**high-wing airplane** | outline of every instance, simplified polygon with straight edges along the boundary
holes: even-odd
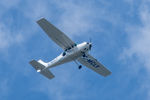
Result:
[[[29,62],[37,72],[41,73],[41,74],[49,79],[55,78],[54,77],[54,76],[49,69],[50,68],[63,64],[68,62],[73,61],[77,64],[79,65],[79,69],[81,69],[83,65],[89,68],[101,75],[105,77],[111,74],[111,72],[107,69],[99,62],[93,57],[89,54],[88,53],[89,49],[90,51],[92,47],[92,43],[86,42],[80,43],[82,44],[77,44],[75,43],[68,37],[62,32],[49,22],[44,18],[41,19],[36,22],[39,24],[39,25],[52,40],[64,50],[64,52],[62,53],[57,57],[51,61],[47,63],[41,60],[35,61],[37,60],[33,60]],[[80,65],[76,62],[80,62],[82,65]]]

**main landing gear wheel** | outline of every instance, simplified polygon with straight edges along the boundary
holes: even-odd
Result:
[[[82,67],[80,64],[78,68],[81,69]]]

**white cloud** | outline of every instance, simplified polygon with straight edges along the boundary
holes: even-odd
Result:
[[[149,100],[150,94],[150,88],[149,84],[150,80],[149,81],[150,63],[150,9],[149,11],[150,7],[149,8],[150,1],[146,0],[143,0],[138,10],[139,11],[138,16],[140,20],[141,25],[132,25],[132,24],[127,26],[126,28],[128,39],[128,47],[125,47],[122,57],[123,57],[123,59],[129,62],[130,59],[131,61],[131,65],[137,64],[135,65],[137,66],[130,66],[130,68],[135,75],[136,72],[138,76],[142,69],[144,69],[146,73],[145,79],[142,83],[141,81],[141,90],[142,92],[146,92],[147,96],[147,100]]]
[[[148,69],[150,72],[150,13],[148,5],[145,3],[144,2],[139,11],[139,14],[141,22],[142,25],[137,26],[133,26],[131,25],[127,26],[127,29],[126,29],[128,33],[129,47],[125,49],[125,55],[129,55],[127,56],[131,57],[135,55],[138,57],[139,61],[143,62],[146,69]]]
[[[37,0],[36,2],[34,1],[28,0],[24,3],[28,6],[24,6],[23,9],[21,9],[24,14],[24,16],[30,19],[32,19],[30,20],[35,22],[42,17],[45,17],[50,16],[51,12],[51,9],[49,9],[50,4],[49,6],[47,1],[43,2],[43,0]],[[33,5],[34,3],[34,7]]]
[[[1,0],[0,5],[5,8],[8,9],[17,5],[20,1],[21,0],[10,0],[12,1],[8,0]]]
[[[46,17],[46,18],[50,19],[51,22],[53,18],[55,21],[58,26],[59,24],[59,28],[63,28],[61,29],[66,32],[72,36],[76,35],[80,35],[89,30],[93,27],[93,24],[90,22],[93,20],[91,16],[95,13],[93,8],[90,7],[90,3],[88,3],[88,5],[81,3],[77,4],[72,1],[67,1],[69,2],[57,0],[53,1],[47,1],[43,2],[42,0],[38,0],[35,2],[33,7],[33,1],[30,1],[30,0],[25,3],[29,6],[23,9],[23,11],[24,15],[28,18],[35,22],[42,17]],[[62,12],[58,15],[57,11],[60,12]],[[55,16],[57,19],[54,18]],[[54,6],[55,4],[55,8]]]
[[[0,21],[1,19],[0,28],[0,51],[4,51],[13,45],[16,45],[22,43],[24,35],[23,37],[23,35],[21,31],[22,30],[17,29],[19,30],[14,29],[16,30],[15,32],[13,28],[10,27],[13,27],[15,24],[11,22],[17,22],[13,20],[15,20],[15,16],[14,19],[10,14],[10,17],[5,17],[5,18],[3,17],[10,13],[9,10],[11,10],[13,8],[17,8],[17,7],[20,2],[20,0],[11,0],[13,1],[7,0],[1,0],[0,5],[1,10],[0,15]],[[3,21],[7,21],[6,23]]]
[[[13,44],[17,44],[22,42],[23,41],[23,37],[22,34],[18,34],[20,33],[13,35],[13,33],[10,33],[12,32],[8,29],[7,29],[5,25],[0,24],[0,48],[1,50],[5,49],[9,47]]]
[[[104,7],[98,7],[98,10],[94,5],[95,2],[93,1],[88,1],[85,3],[82,1],[75,2],[74,0],[66,1],[57,0],[53,1],[47,1],[43,2],[42,0],[38,0],[35,2],[33,7],[33,1],[29,0],[27,0],[25,4],[29,6],[22,9],[22,11],[27,18],[31,19],[31,21],[35,22],[42,17],[43,17],[47,18],[51,23],[51,21],[56,23],[52,23],[54,24],[60,29],[71,37],[78,36],[85,34],[87,35],[91,34],[91,35],[93,34],[88,32],[91,30],[97,31],[101,30],[97,25],[95,22],[96,19],[101,19],[108,20],[106,21],[113,23],[111,24],[115,24],[118,22],[113,20],[116,18],[116,20],[120,20],[118,15],[117,14],[113,14],[109,12],[104,12],[106,11]],[[107,2],[101,1],[100,4],[103,3],[103,5],[109,6],[109,4]]]
[[[0,99],[4,98],[3,97],[8,95],[9,94],[9,90],[8,81],[7,79],[3,79],[2,81],[1,79],[0,86]]]
[[[42,76],[40,77],[43,79],[39,81],[41,82],[36,82],[40,84],[38,84],[33,88],[31,88],[35,91],[39,91],[43,93],[47,94],[47,96],[51,99],[60,100],[64,100],[68,99],[73,100],[77,98],[79,98],[86,97],[84,91],[85,93],[87,85],[84,80],[83,73],[79,72],[77,72],[78,69],[74,67],[72,63],[68,63],[70,64],[61,65],[61,68],[55,67],[54,71],[52,68],[51,70],[55,75],[55,79],[49,80],[48,80]],[[70,91],[74,93],[70,93],[67,91]],[[71,68],[71,66],[73,67],[75,68]],[[79,84],[76,83],[81,83]],[[69,97],[68,95],[69,93]],[[69,90],[70,89],[72,90]]]
[[[124,1],[129,3],[132,4],[133,4],[135,0],[124,0]]]
[[[94,22],[96,18],[108,19],[109,21],[113,21],[112,16],[110,18],[106,18],[105,14],[106,14],[103,9],[104,8],[98,9],[95,8],[97,7],[92,7],[92,2],[87,1],[86,4],[81,1],[81,2],[76,3],[72,0],[67,2],[65,1],[56,0],[54,1],[47,1],[43,2],[42,0],[33,1],[29,0],[25,1],[25,6],[20,7],[19,4],[19,3],[23,3],[22,2],[18,0],[14,0],[10,2],[4,0],[1,1],[0,5],[3,5],[4,7],[3,9],[6,12],[6,10],[8,11],[13,8],[17,9],[23,13],[25,18],[29,18],[32,23],[35,23],[33,24],[27,25],[25,26],[21,26],[23,30],[24,29],[32,29],[32,32],[30,32],[26,30],[24,31],[20,29],[20,32],[27,32],[24,34],[18,33],[18,32],[13,35],[12,36],[11,29],[6,29],[7,26],[6,25],[2,25],[3,23],[3,21],[0,28],[4,28],[4,29],[0,31],[0,48],[7,48],[16,43],[16,44],[20,42],[28,36],[32,37],[32,34],[30,33],[35,33],[36,28],[38,28],[35,25],[36,21],[42,17],[44,17],[53,19],[54,15],[59,16],[54,20],[58,20],[56,22],[56,26],[58,25],[59,28],[66,33],[73,37],[73,36],[77,36],[85,34],[87,35],[92,34],[87,31],[90,31],[92,29],[96,29],[96,31],[100,30],[100,28],[97,28],[95,22]],[[0,18],[4,15],[2,14],[1,13]],[[58,15],[57,10],[59,10],[59,15]],[[55,4],[55,9],[56,11],[54,11],[54,6]],[[12,20],[17,20],[13,18]],[[103,3],[105,2],[103,1],[102,1]],[[7,6],[7,2],[8,2],[8,4]],[[4,8],[8,8],[6,9],[4,9]],[[34,3],[34,7],[33,5]]]
[[[41,0],[35,1],[37,2],[33,1],[31,2],[30,0],[24,1],[24,4],[27,6],[21,6],[18,4],[23,3],[23,2],[19,0],[2,0],[0,3],[1,12],[0,13],[0,21],[1,19],[0,28],[0,51],[4,51],[10,47],[14,45],[16,45],[20,44],[25,40],[26,40],[30,37],[32,37],[33,33],[35,33],[36,28],[35,24],[37,19],[41,17],[41,16],[45,16],[45,15],[48,11],[48,5]],[[20,25],[21,22],[22,23],[26,22],[23,20],[27,20],[24,18],[29,18],[31,22],[32,23],[33,21],[33,24],[28,25],[26,24],[20,26],[15,26],[16,24],[17,23],[19,23],[19,24],[16,25]],[[23,14],[23,18],[16,18],[18,13],[21,14],[19,13]],[[15,10],[14,11],[14,14],[10,14],[11,9]],[[10,17],[3,18],[5,17],[8,13]],[[30,30],[28,29],[32,29],[32,31]],[[17,29],[14,29],[14,27],[16,28]],[[34,7],[33,5],[34,3]],[[17,22],[15,23],[13,22]],[[19,27],[17,28],[15,27]],[[7,22],[4,22],[5,21]],[[9,24],[6,24],[7,23]]]
[[[57,3],[60,8],[64,10],[64,11],[60,18],[59,26],[63,28],[63,30],[65,30],[67,34],[76,35],[80,35],[86,32],[92,28],[93,28],[93,26],[92,22],[93,18],[90,16],[94,15],[95,11],[90,6],[90,4],[86,3],[89,5],[81,4],[83,5],[79,4],[81,3],[77,4],[73,2],[62,2],[60,3],[61,2]]]
[[[20,0],[1,0],[0,3],[0,10],[1,8],[0,13],[0,19],[2,16],[2,20],[3,19],[2,15],[6,13],[9,9],[11,9],[15,7],[19,4]],[[2,21],[1,20],[1,22],[2,22]]]
[[[110,6],[109,2],[105,1],[98,1],[97,3],[105,5],[105,7],[101,7],[99,6],[97,7],[96,3],[93,1],[86,1],[86,4],[84,1],[76,2],[73,0],[66,2],[61,2],[60,0],[56,0],[58,1],[56,3],[59,8],[59,9],[63,10],[63,12],[60,17],[60,18],[57,23],[59,23],[59,27],[68,34],[73,37],[74,36],[81,36],[86,35],[88,38],[88,35],[93,35],[94,32],[99,32],[103,31],[100,26],[101,24],[100,22],[103,20],[109,22],[115,26],[118,21],[120,19],[118,15],[119,14],[113,14],[107,10],[105,9]],[[93,33],[90,33],[91,29]],[[95,22],[98,21],[99,21],[99,23]],[[115,20],[113,19],[116,18]]]

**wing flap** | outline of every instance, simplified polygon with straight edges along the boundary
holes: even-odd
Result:
[[[101,75],[105,77],[111,74],[111,72],[99,62],[94,58],[88,54],[86,57],[82,57],[78,58],[78,61],[83,65],[84,65],[89,68]]]

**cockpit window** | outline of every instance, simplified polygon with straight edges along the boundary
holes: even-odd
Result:
[[[70,47],[67,49],[70,50],[72,48]]]
[[[64,53],[61,55],[65,56],[66,54],[66,52],[62,52]]]
[[[72,45],[71,47],[69,47],[66,49],[64,50],[66,51],[70,50],[76,46],[78,45],[76,44]]]

